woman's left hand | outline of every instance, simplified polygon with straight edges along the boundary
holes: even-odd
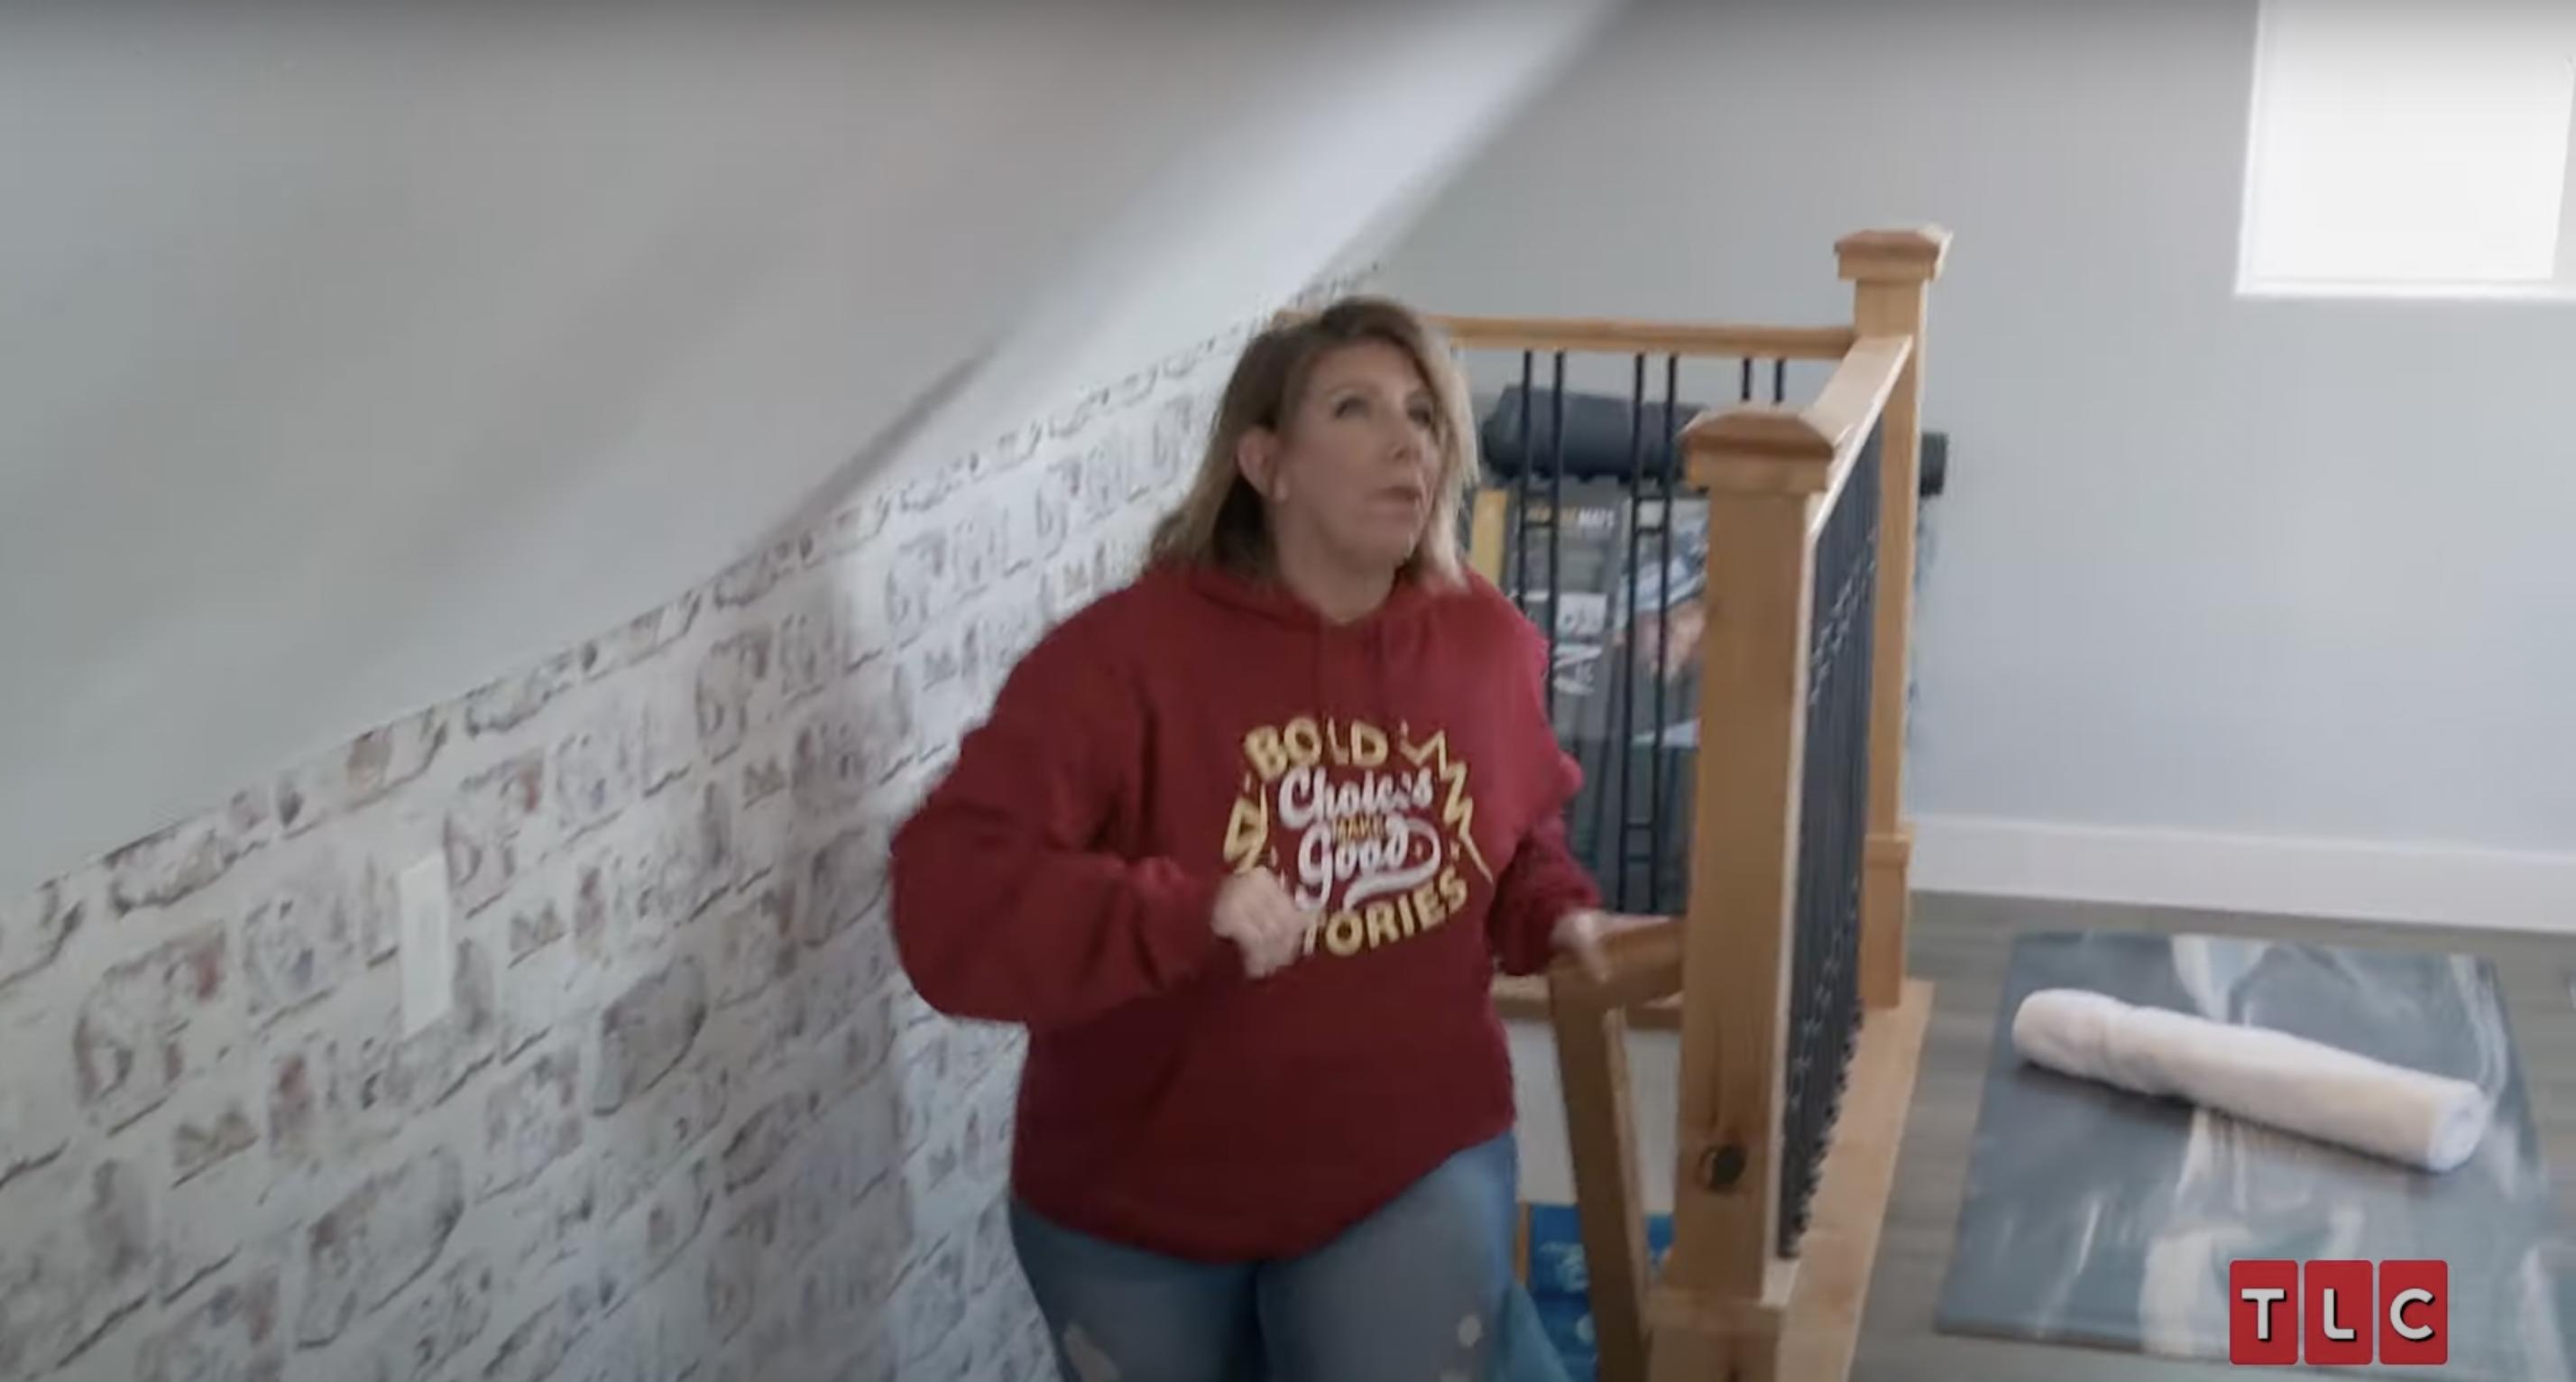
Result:
[[[1574,957],[1596,982],[1606,982],[1612,977],[1606,946],[1611,936],[1667,921],[1667,917],[1607,912],[1596,909],[1578,909],[1562,916],[1553,928],[1552,941],[1558,952]]]

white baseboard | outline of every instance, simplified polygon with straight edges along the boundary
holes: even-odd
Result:
[[[2576,855],[2535,854],[2074,826],[1996,819],[1931,816],[1916,819],[1912,882],[1919,891],[2027,897],[2384,922],[2576,933]]]

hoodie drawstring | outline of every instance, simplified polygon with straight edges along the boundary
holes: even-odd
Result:
[[[1373,620],[1370,627],[1369,648],[1369,685],[1368,710],[1374,723],[1383,731],[1392,733],[1393,726],[1386,724],[1390,700],[1386,668],[1386,620]]]
[[[1311,628],[1313,687],[1312,712],[1320,723],[1329,720],[1331,714],[1327,698],[1329,681],[1327,667],[1330,651],[1329,642],[1330,630],[1319,620]]]

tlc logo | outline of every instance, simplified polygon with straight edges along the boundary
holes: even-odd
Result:
[[[2386,1260],[2375,1264],[2366,1260],[2234,1260],[2229,1266],[2230,1362],[2237,1365],[2354,1364],[2446,1364],[2448,1350],[2447,1262],[2436,1260]]]

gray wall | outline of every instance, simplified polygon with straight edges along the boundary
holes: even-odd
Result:
[[[2576,850],[2576,744],[2566,707],[2576,672],[2576,582],[2567,575],[2566,517],[2576,511],[2576,317],[2565,304],[2239,301],[2232,296],[2254,19],[2252,3],[1673,4],[1634,7],[1454,183],[1388,262],[1390,285],[1438,309],[1823,322],[1848,318],[1829,242],[1858,226],[1943,222],[1959,236],[1951,271],[1935,292],[1927,422],[1955,434],[1955,462],[1920,620],[1921,696],[1911,787],[1917,813],[2045,823],[2557,852]]]

